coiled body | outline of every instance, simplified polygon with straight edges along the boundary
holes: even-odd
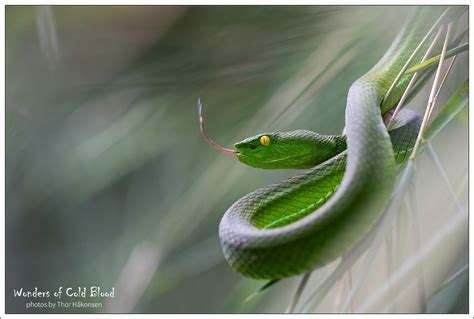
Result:
[[[415,141],[420,124],[418,116],[410,111],[404,111],[397,117],[398,127],[389,133],[384,125],[382,114],[395,104],[406,87],[408,78],[402,80],[391,96],[392,102],[384,100],[385,109],[381,108],[383,98],[389,87],[427,30],[428,23],[433,21],[433,12],[423,8],[418,10],[406,24],[382,59],[366,74],[353,83],[348,93],[345,117],[346,135],[334,138],[337,145],[347,144],[347,150],[342,151],[328,141],[321,142],[325,137],[315,133],[313,137],[304,135],[304,143],[313,138],[318,140],[319,149],[315,148],[313,152],[323,152],[330,146],[334,155],[311,169],[278,183],[264,187],[246,195],[234,203],[224,214],[219,227],[219,234],[224,254],[231,267],[246,276],[264,279],[277,279],[301,273],[324,265],[351,249],[366,234],[379,218],[394,186],[397,168],[407,157]],[[301,133],[289,141],[297,144]],[[285,142],[277,141],[275,146]],[[413,62],[419,62],[419,56]]]

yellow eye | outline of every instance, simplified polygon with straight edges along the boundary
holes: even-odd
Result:
[[[270,137],[265,135],[260,138],[260,143],[265,146],[269,145],[270,143]]]

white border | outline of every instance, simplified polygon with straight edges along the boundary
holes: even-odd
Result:
[[[5,5],[124,5],[247,5],[255,5],[259,4],[270,5],[383,5],[469,5],[468,1],[432,1],[391,1],[384,3],[373,1],[343,1],[339,0],[329,1],[312,1],[308,0],[286,1],[228,1],[224,3],[220,1],[182,1],[178,0],[170,1],[126,1],[120,0],[110,1],[94,1],[90,0],[82,1],[74,1],[54,0],[44,1],[6,0],[0,9],[0,41],[3,49],[0,54],[2,62],[0,68],[1,72],[0,95],[4,107],[0,115],[0,140],[1,148],[5,153],[5,47]],[[105,315],[84,315],[80,314],[68,315],[5,315],[5,215],[4,213],[0,223],[0,231],[2,235],[0,241],[0,291],[0,316],[10,318],[63,318],[67,317],[80,318],[103,318]],[[5,156],[1,156],[0,178],[2,178],[0,200],[2,210],[5,214]],[[473,267],[470,267],[470,313],[466,315],[458,315],[457,317],[472,317],[474,305],[473,275]],[[399,318],[400,315],[372,314],[369,318]],[[469,169],[473,167],[474,150],[469,142]],[[341,318],[346,315],[337,314],[331,315],[313,314],[319,318]],[[469,257],[474,256],[474,247],[473,236],[469,237]],[[474,193],[470,178],[469,181],[469,202],[471,202]],[[213,315],[213,316],[238,318],[245,315]],[[473,130],[469,126],[469,141],[474,141]],[[252,318],[261,318],[265,314],[246,315],[244,316]],[[208,318],[211,314],[200,314],[192,316],[199,318]],[[469,122],[473,124],[474,118],[473,112],[469,112]],[[474,218],[469,218],[470,230],[473,230]],[[184,318],[190,315],[177,314],[172,316],[176,318]],[[291,315],[299,318],[306,318],[314,315]],[[418,315],[419,316],[437,318],[441,315]],[[287,315],[271,315],[275,318],[287,318]],[[123,314],[113,316],[124,317],[131,317],[132,315]],[[469,75],[472,75],[472,64],[469,63]],[[470,32],[470,43],[474,36]],[[145,314],[132,316],[151,316]],[[468,26],[471,30],[471,18]],[[471,61],[471,52],[469,52],[469,61]],[[369,316],[353,314],[352,316]],[[472,92],[472,81],[469,88]],[[167,315],[152,315],[162,317]]]

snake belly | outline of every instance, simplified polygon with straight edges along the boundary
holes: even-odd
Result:
[[[256,190],[239,199],[225,212],[219,227],[219,236],[225,257],[231,267],[245,276],[261,279],[278,279],[298,274],[323,266],[344,254],[366,235],[381,215],[395,184],[397,165],[406,159],[415,141],[420,125],[419,117],[413,112],[406,110],[397,116],[398,127],[388,132],[381,116],[396,103],[410,78],[402,80],[392,95],[393,103],[383,103],[389,106],[385,110],[381,108],[383,98],[389,87],[428,29],[428,24],[433,22],[433,14],[426,6],[417,9],[401,30],[384,56],[371,70],[353,83],[348,93],[345,115],[347,149],[315,167],[277,183]],[[416,56],[414,63],[419,62],[421,56]]]

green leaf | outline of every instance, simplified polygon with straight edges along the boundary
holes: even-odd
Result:
[[[449,99],[441,110],[437,115],[432,122],[428,127],[425,132],[424,138],[427,140],[431,139],[449,123],[468,103],[468,80],[465,80]]]

